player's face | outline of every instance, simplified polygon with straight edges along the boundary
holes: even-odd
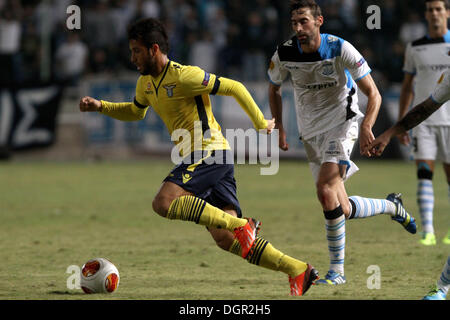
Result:
[[[444,26],[447,26],[447,20],[449,16],[449,10],[446,9],[443,1],[433,1],[431,2],[427,2],[426,5],[425,17],[427,21],[430,26],[436,28],[440,28]]]
[[[317,37],[320,33],[320,27],[323,23],[323,17],[319,16],[315,18],[311,13],[309,8],[301,8],[292,12],[291,17],[291,26],[293,30],[296,34],[298,39],[301,44],[308,44]]]
[[[136,66],[138,71],[143,75],[147,75],[151,73],[155,68],[155,58],[151,55],[151,50],[144,46],[141,42],[137,40],[132,39],[129,41],[129,45],[131,53],[131,62]]]

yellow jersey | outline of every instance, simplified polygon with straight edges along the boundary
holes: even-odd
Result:
[[[218,76],[207,72],[196,66],[187,66],[168,60],[161,74],[156,77],[149,75],[143,75],[139,77],[136,87],[136,94],[133,103],[113,103],[101,100],[102,104],[102,113],[117,119],[127,121],[144,119],[149,106],[158,114],[165,124],[174,142],[177,146],[181,155],[185,156],[190,152],[198,150],[225,150],[230,149],[228,142],[222,134],[221,129],[213,114],[209,94],[216,94],[233,96],[250,117],[256,129],[266,129],[267,123],[262,113],[246,89],[240,82]]]

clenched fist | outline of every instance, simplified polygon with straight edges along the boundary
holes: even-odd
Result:
[[[102,111],[102,106],[101,101],[100,101],[88,96],[81,98],[79,106],[81,112],[94,112],[98,111],[98,112]]]

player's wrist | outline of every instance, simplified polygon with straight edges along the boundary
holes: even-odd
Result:
[[[368,124],[364,124],[364,122],[361,126],[361,131],[370,131],[372,130],[372,126]]]
[[[104,105],[104,101],[102,100],[101,99],[97,105],[97,112],[101,113],[103,111]]]

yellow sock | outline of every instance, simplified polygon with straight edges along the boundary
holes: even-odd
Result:
[[[295,277],[302,273],[308,268],[306,263],[286,255],[273,247],[268,241],[258,237],[255,241],[253,249],[250,254],[247,258],[248,262],[257,265],[273,270],[282,272],[292,277]]]
[[[198,224],[209,227],[226,229],[232,231],[238,227],[244,226],[248,220],[235,217],[197,197],[193,196],[182,196],[173,200],[169,208],[167,218],[170,219],[174,219],[186,221],[192,221]]]

